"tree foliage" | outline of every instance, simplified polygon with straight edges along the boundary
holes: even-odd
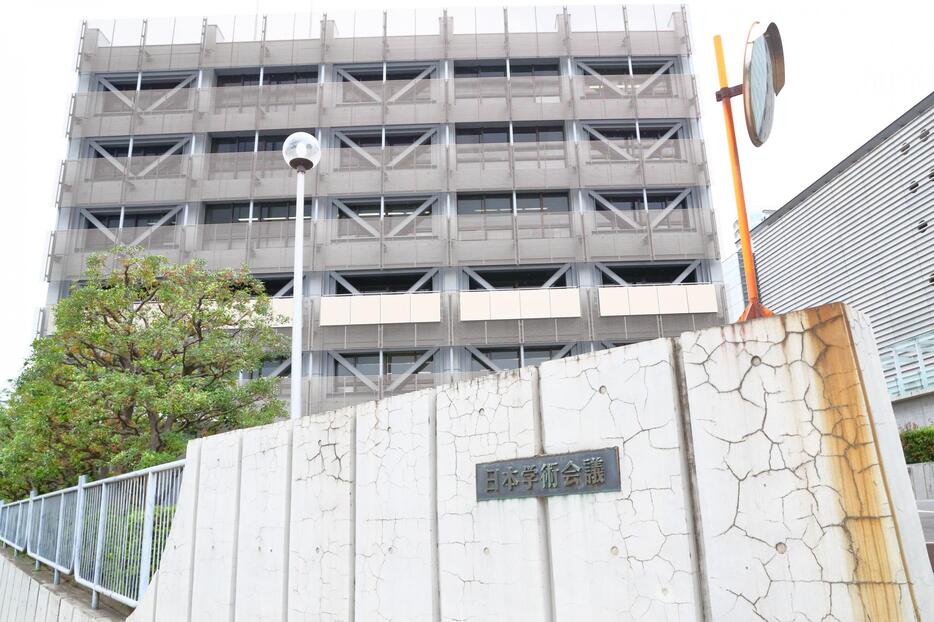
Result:
[[[141,255],[138,249],[122,248],[89,258],[85,280],[55,306],[53,334],[35,340],[29,361],[0,410],[0,497],[18,498],[34,487],[44,491],[73,484],[79,474],[103,475],[145,467],[181,457],[188,439],[271,421],[285,412],[277,398],[277,380],[266,377],[240,381],[240,371],[257,369],[265,359],[286,354],[284,338],[275,331],[271,303],[260,282],[244,270],[208,271],[198,262],[175,266],[162,257]]]

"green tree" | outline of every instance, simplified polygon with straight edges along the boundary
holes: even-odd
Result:
[[[286,411],[276,396],[278,379],[258,378],[238,382],[241,370],[257,369],[265,359],[286,354],[285,338],[275,330],[271,303],[260,282],[244,270],[209,271],[199,262],[175,266],[162,257],[141,255],[138,249],[123,248],[89,258],[85,280],[55,306],[54,332],[33,342],[31,357],[0,410],[0,497],[13,498],[27,494],[30,488],[48,490],[72,484],[80,473],[99,475],[145,467],[182,457],[188,439],[271,421]]]

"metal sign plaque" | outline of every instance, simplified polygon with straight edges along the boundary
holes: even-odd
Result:
[[[478,501],[621,491],[619,452],[617,446],[562,454],[543,455],[476,464],[476,492]]]

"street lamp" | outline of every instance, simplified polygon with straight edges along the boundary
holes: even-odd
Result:
[[[297,419],[301,416],[302,408],[301,386],[302,378],[302,342],[303,266],[304,193],[305,172],[311,169],[319,163],[321,156],[320,145],[315,137],[305,132],[297,132],[290,135],[283,144],[282,153],[285,160],[297,173],[296,179],[295,242],[294,247],[292,337],[291,352],[291,383],[290,418]]]

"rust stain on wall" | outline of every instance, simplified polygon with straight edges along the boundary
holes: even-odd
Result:
[[[866,621],[902,620],[900,604],[905,575],[896,529],[879,461],[869,408],[864,395],[861,376],[843,305],[833,304],[805,311],[805,347],[817,354],[813,371],[823,389],[817,392],[815,422],[822,434],[820,466],[828,470],[837,490],[844,515],[841,526],[848,541],[853,584],[848,586],[855,613],[861,613]]]

